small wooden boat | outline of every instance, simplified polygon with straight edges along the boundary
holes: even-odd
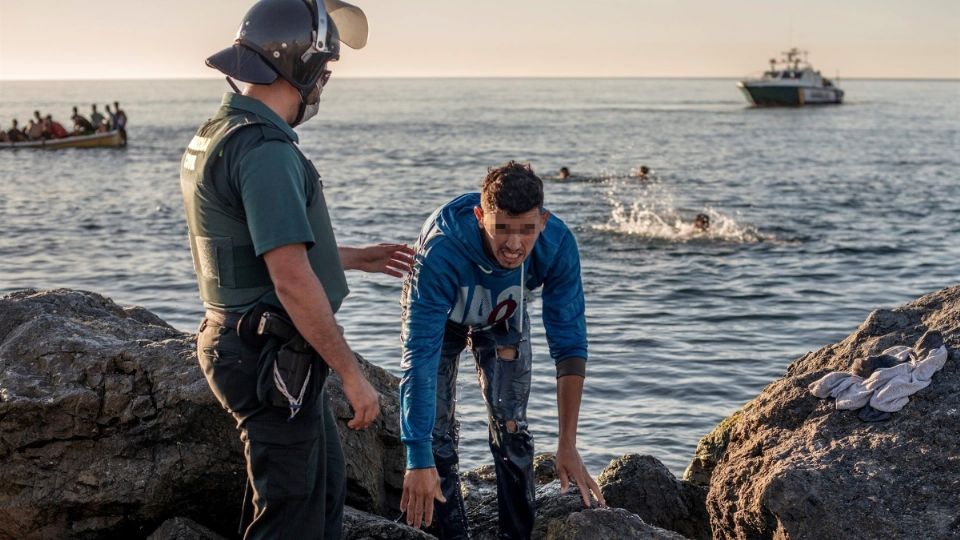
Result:
[[[98,148],[109,147],[118,148],[124,146],[124,141],[119,131],[111,131],[104,133],[97,133],[89,135],[74,135],[59,139],[52,139],[32,141],[16,142],[4,142],[0,143],[0,149],[11,148],[15,149],[20,148],[54,149],[71,148]]]

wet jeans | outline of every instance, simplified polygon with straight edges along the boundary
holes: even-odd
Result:
[[[468,525],[460,485],[457,450],[459,425],[455,417],[456,383],[460,353],[469,343],[475,359],[477,372],[488,415],[488,438],[496,469],[499,519],[499,539],[529,539],[533,529],[535,510],[535,485],[533,473],[534,443],[527,426],[526,411],[531,382],[531,352],[529,338],[529,320],[525,317],[522,333],[503,324],[481,331],[468,331],[466,327],[448,322],[445,331],[437,378],[437,403],[433,442],[433,453],[446,503],[435,502],[434,526],[427,531],[442,539],[468,539]]]
[[[241,531],[246,539],[303,539],[310,538],[339,539],[342,535],[343,508],[345,497],[345,464],[338,433],[325,392],[315,392],[315,396],[293,420],[288,422],[289,408],[263,405],[257,398],[257,372],[259,352],[244,345],[234,330],[204,319],[198,331],[197,350],[200,365],[210,387],[222,406],[236,418],[244,446],[248,482],[241,519]]]

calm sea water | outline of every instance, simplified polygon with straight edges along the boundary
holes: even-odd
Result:
[[[748,109],[731,80],[333,80],[319,117],[300,129],[303,148],[321,169],[339,240],[346,244],[415,240],[421,223],[434,208],[463,191],[476,189],[487,168],[513,158],[528,161],[546,177],[563,165],[603,182],[547,183],[547,205],[574,229],[581,247],[590,336],[591,358],[579,429],[579,445],[594,475],[613,457],[628,452],[650,453],[681,473],[701,436],[777,377],[794,357],[845,337],[875,307],[889,307],[959,281],[960,246],[960,82],[846,81],[848,103],[837,108]],[[101,292],[121,303],[144,305],[183,330],[193,331],[201,314],[187,241],[178,182],[178,160],[197,125],[214,112],[226,85],[219,81],[115,81],[91,82],[0,83],[0,120],[26,119],[35,108],[66,120],[71,106],[119,100],[130,118],[130,145],[126,150],[0,151],[0,293],[27,287],[71,287]],[[354,348],[382,367],[398,374],[398,280],[353,272],[349,277],[353,292],[338,315]],[[535,376],[529,414],[539,451],[554,450],[557,430],[554,373],[541,327],[534,324]],[[467,468],[489,461],[483,407],[469,364],[465,364],[460,381],[463,461]],[[685,223],[700,211],[712,217],[713,233],[696,236]],[[645,185],[625,177],[642,163],[656,171]]]

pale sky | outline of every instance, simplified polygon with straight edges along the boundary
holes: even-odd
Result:
[[[346,50],[333,70],[341,77],[738,77],[765,69],[767,59],[794,45],[809,50],[811,63],[826,74],[846,77],[919,78],[960,78],[960,0],[356,0],[368,15],[371,31],[368,47],[359,51]],[[0,79],[194,78],[219,76],[204,66],[204,57],[232,43],[235,30],[253,0],[54,0],[50,1],[0,0]]]

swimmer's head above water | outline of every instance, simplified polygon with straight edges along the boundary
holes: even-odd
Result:
[[[566,179],[570,177],[570,172],[569,168],[564,166],[560,168],[558,175],[559,179]]]
[[[708,215],[701,213],[696,215],[693,221],[693,226],[696,231],[701,232],[708,232],[710,225],[710,219]]]

